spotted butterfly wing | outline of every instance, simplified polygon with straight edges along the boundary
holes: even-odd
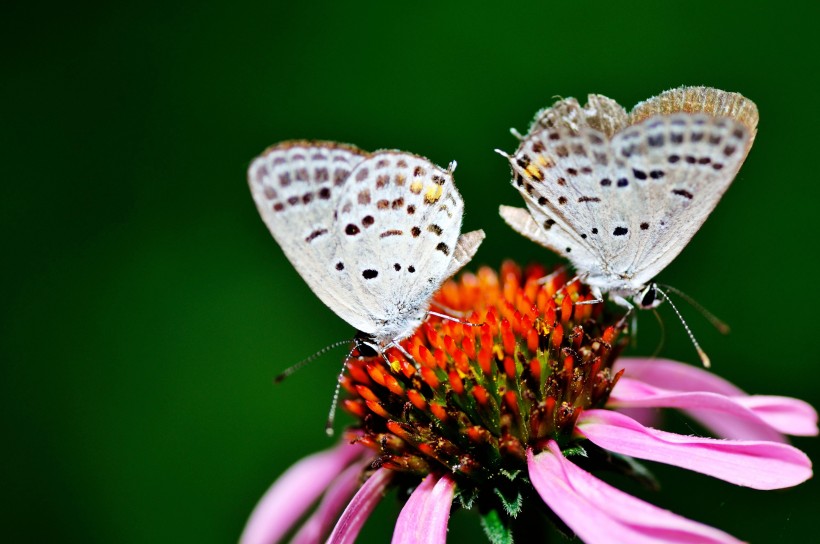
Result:
[[[701,87],[687,87],[669,91],[636,106],[630,116],[613,100],[593,94],[584,108],[574,99],[566,99],[539,114],[514,156],[510,157],[515,183],[527,203],[530,219],[525,218],[521,210],[502,206],[501,214],[516,230],[568,258],[589,284],[605,291],[635,293],[676,257],[709,215],[737,173],[754,140],[758,111],[752,102],[738,94]]]
[[[353,327],[381,341],[398,340],[410,334],[423,318],[432,295],[442,282],[471,259],[484,237],[481,230],[459,236],[463,204],[450,175],[421,157],[401,152],[367,153],[352,146],[329,142],[290,141],[273,146],[252,162],[248,172],[249,185],[260,215],[292,264],[318,297]],[[406,275],[387,276],[388,267],[401,265]],[[416,236],[414,227],[426,229]],[[434,226],[442,230],[437,236]]]
[[[407,153],[392,151],[382,151],[358,164],[351,174],[351,181],[344,186],[337,208],[336,234],[340,240],[340,260],[334,265],[338,274],[348,279],[356,299],[366,303],[371,323],[358,329],[381,341],[401,339],[411,334],[424,319],[430,299],[445,279],[454,273],[455,263],[465,264],[475,251],[483,238],[483,233],[465,235],[459,244],[463,207],[463,202],[454,184],[451,173],[436,166],[426,159]]]

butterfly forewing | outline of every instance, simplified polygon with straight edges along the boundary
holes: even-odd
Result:
[[[365,332],[387,338],[398,339],[411,333],[423,317],[430,299],[448,275],[459,238],[463,208],[462,200],[454,185],[451,174],[423,158],[408,153],[385,151],[376,154],[357,165],[344,189],[336,209],[336,234],[340,240],[340,258],[337,264],[348,275],[356,299],[367,303],[371,323],[369,329],[358,327]]]
[[[612,153],[606,134],[587,125],[584,119],[584,112],[573,98],[558,103],[559,118],[548,112],[542,112],[511,161],[515,180],[535,220],[544,231],[548,246],[572,261],[579,270],[597,273],[586,268],[592,263],[602,263],[606,260],[598,239],[605,235],[596,225],[602,209],[601,184],[612,185],[608,171],[613,162]]]

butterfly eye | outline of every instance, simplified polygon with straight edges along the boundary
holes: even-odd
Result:
[[[643,309],[651,309],[656,307],[663,301],[658,296],[656,285],[653,283],[646,287],[643,291],[639,293],[635,300],[636,304]]]

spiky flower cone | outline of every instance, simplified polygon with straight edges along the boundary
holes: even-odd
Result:
[[[477,498],[484,508],[515,515],[522,494],[527,492],[528,484],[515,476],[526,473],[526,449],[542,450],[552,438],[565,448],[570,446],[576,419],[584,409],[602,407],[618,377],[610,369],[621,346],[615,324],[620,316],[609,314],[603,304],[577,304],[593,298],[580,283],[565,284],[570,279],[562,270],[548,276],[544,268],[532,267],[524,271],[510,262],[503,264],[499,275],[485,267],[476,275],[466,274],[444,285],[434,301],[439,306],[467,314],[463,323],[432,317],[404,345],[416,362],[409,361],[395,349],[382,356],[350,359],[343,385],[349,394],[342,406],[360,420],[358,441],[379,453],[375,465],[420,477],[435,472],[449,473],[457,480],[461,499],[466,504]]]

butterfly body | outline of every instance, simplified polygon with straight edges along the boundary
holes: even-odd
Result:
[[[638,104],[629,114],[612,99],[592,94],[584,107],[570,97],[539,113],[514,155],[509,156],[514,184],[524,198],[526,209],[501,206],[500,214],[516,231],[567,258],[577,271],[581,280],[622,305],[631,297],[640,307],[654,279],[682,250],[718,203],[739,169],[753,141],[757,122],[757,106],[740,95],[702,87],[683,87]],[[654,298],[648,308],[658,304]]]
[[[330,142],[290,141],[273,146],[252,162],[247,174],[252,195],[262,218],[287,257],[314,293],[330,308],[358,331],[356,342],[381,351],[411,335],[426,318],[430,300],[442,283],[470,260],[485,236],[481,230],[460,235],[464,204],[453,182],[451,170],[443,170],[422,157],[399,151],[365,152],[353,146]]]

